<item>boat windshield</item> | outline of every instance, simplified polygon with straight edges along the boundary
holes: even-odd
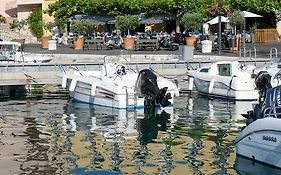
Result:
[[[231,65],[229,64],[219,64],[218,66],[217,64],[218,70],[218,72],[220,76],[231,76],[231,70],[232,72],[231,67]]]
[[[13,44],[4,44],[0,43],[0,51],[21,51],[21,45]]]

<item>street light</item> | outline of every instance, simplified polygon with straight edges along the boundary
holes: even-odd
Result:
[[[224,1],[225,0],[218,0],[218,18],[219,30],[219,34],[218,38],[219,44],[218,42],[219,46],[219,53],[217,54],[221,55],[221,49],[222,51],[221,45],[222,33],[221,18],[222,12],[221,12]]]

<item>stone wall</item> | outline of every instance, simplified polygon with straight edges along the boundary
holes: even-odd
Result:
[[[0,37],[2,40],[6,40],[8,41],[16,39],[25,39],[25,43],[38,43],[37,38],[31,35],[32,34],[23,33],[13,30],[9,29],[9,25],[0,25]]]

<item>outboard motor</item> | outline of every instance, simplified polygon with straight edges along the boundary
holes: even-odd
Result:
[[[241,114],[248,119],[247,124],[249,124],[254,121],[261,118],[268,117],[268,116],[281,118],[281,86],[279,86],[272,88],[271,81],[271,75],[266,71],[260,71],[257,75],[255,81],[256,87],[259,91],[259,104],[255,104],[253,111],[248,111],[247,114]]]
[[[272,88],[271,81],[271,75],[266,71],[260,71],[257,75],[255,79],[255,83],[257,90],[258,88],[259,94],[259,102],[261,105],[264,101],[265,96],[268,89]]]
[[[170,93],[166,93],[167,91],[167,87],[160,89],[159,88],[157,84],[157,77],[152,71],[148,69],[145,69],[140,71],[136,82],[136,91],[144,95],[145,97],[144,106],[147,107],[155,107],[155,104],[158,103],[163,107],[169,106],[172,103],[168,100],[171,99],[171,95]]]

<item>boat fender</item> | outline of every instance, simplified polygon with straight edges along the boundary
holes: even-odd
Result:
[[[211,93],[213,89],[214,84],[214,80],[213,78],[210,82],[208,92]]]
[[[65,75],[63,75],[62,80],[62,87],[65,88],[66,88],[67,80],[67,76]]]
[[[91,90],[91,96],[95,96],[96,90],[96,84],[94,83],[92,83]]]
[[[190,91],[192,91],[193,88],[194,78],[195,77],[189,76],[189,80],[188,89]]]
[[[72,79],[69,89],[69,91],[74,91],[77,83],[77,79]]]

